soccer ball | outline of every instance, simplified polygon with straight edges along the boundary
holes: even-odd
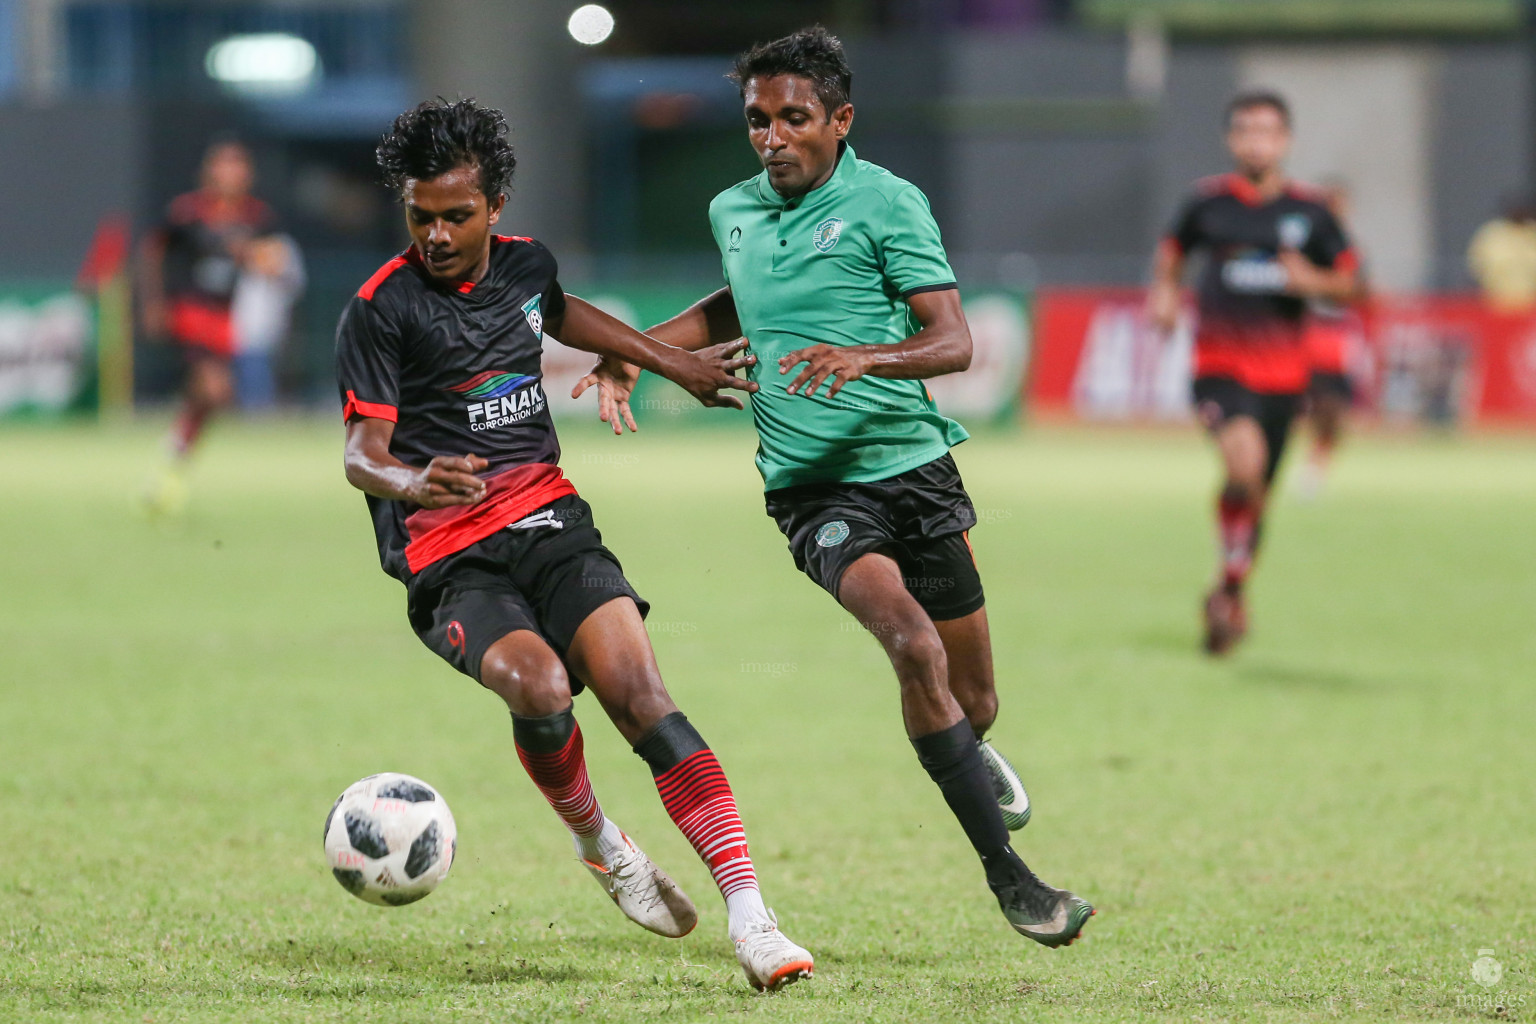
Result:
[[[361,899],[381,906],[400,906],[417,901],[431,893],[449,872],[456,852],[456,825],[448,806],[434,788],[420,779],[397,772],[371,775],[349,786],[337,799],[326,819],[323,838],[326,857],[336,879],[346,890]]]

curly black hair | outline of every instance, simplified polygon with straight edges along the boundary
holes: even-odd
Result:
[[[815,25],[774,41],[756,45],[736,58],[734,69],[727,77],[737,84],[744,98],[748,82],[754,78],[787,74],[810,79],[828,117],[851,99],[852,71],[847,62],[841,41],[822,26]]]
[[[430,180],[461,166],[475,167],[479,170],[481,191],[489,199],[509,192],[516,163],[512,146],[506,137],[509,128],[501,111],[479,105],[473,98],[463,98],[451,103],[441,98],[421,104],[399,115],[377,145],[376,158],[386,184],[399,198],[407,179]]]

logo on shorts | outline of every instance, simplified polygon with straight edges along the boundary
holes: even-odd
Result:
[[[844,223],[843,218],[831,217],[822,221],[815,229],[813,236],[813,244],[819,252],[826,253],[833,249],[839,241]]]
[[[819,528],[815,536],[816,543],[821,547],[828,548],[841,544],[848,538],[850,531],[846,522],[839,520],[825,524]]]
[[[536,295],[521,306],[529,325],[539,340],[542,341],[543,318],[540,305],[541,295]]]
[[[449,623],[445,630],[449,646],[462,652],[466,641],[464,629],[459,621],[455,620]]]

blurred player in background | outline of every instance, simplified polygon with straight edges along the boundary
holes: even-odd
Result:
[[[749,137],[765,171],[717,195],[708,212],[728,285],[649,333],[670,344],[695,351],[747,335],[757,359],[748,376],[761,385],[752,400],[767,509],[787,538],[796,564],[878,638],[897,674],[906,735],[982,861],[987,882],[1013,929],[1048,947],[1071,943],[1094,911],[1087,901],[1038,880],[1010,846],[1010,830],[1029,820],[1028,797],[1013,767],[982,738],[998,714],[989,631],[982,587],[967,535],[977,518],[949,450],[968,436],[961,426],[939,414],[922,380],[967,368],[972,343],[955,280],[926,198],[915,186],[857,157],[845,139],[852,125],[851,74],[839,40],[817,27],[755,48],[738,58],[733,76],[742,91]],[[617,431],[634,425],[626,403],[639,371],[607,359],[574,390],[598,385],[602,418]]]
[[[251,153],[240,141],[221,137],[209,146],[202,161],[200,189],[174,198],[161,225],[144,240],[140,262],[140,296],[142,327],[150,338],[169,337],[179,349],[186,366],[185,398],[166,445],[166,462],[149,483],[143,498],[148,510],[174,514],[186,503],[185,471],[188,460],[211,416],[234,398],[230,363],[235,351],[231,306],[239,275],[260,240],[272,234],[276,224],[270,208],[252,194],[255,178]]]
[[[399,116],[377,149],[380,168],[404,205],[413,246],[379,270],[347,305],[338,329],[338,375],[346,425],[346,478],[368,495],[382,566],[407,587],[409,621],[424,645],[501,697],[511,711],[514,743],[526,771],[567,827],[581,861],[627,917],[656,933],[678,938],[698,920],[693,904],[603,812],[592,790],[571,697],[588,686],[627,742],[649,766],[666,810],[706,863],[725,901],[736,955],[752,986],[773,989],[811,974],[812,956],[785,937],[762,899],[733,792],[715,755],[666,693],[643,621],[649,606],[632,587],[595,526],[592,511],[558,467],[560,448],[543,390],[542,342],[546,330],[569,346],[639,363],[677,383],[707,405],[741,406],[718,389],[755,387],[731,373],[750,362],[738,342],[695,354],[657,343],[560,288],[554,256],[534,239],[494,235],[516,164],[502,113],[464,101],[426,103]]]
[[[1226,141],[1236,172],[1200,180],[1156,251],[1148,307],[1149,320],[1164,333],[1173,330],[1180,312],[1182,276],[1188,257],[1199,252],[1207,258],[1199,279],[1193,396],[1199,418],[1215,441],[1226,474],[1216,508],[1220,555],[1217,578],[1204,603],[1205,649],[1212,654],[1226,653],[1248,630],[1243,590],[1258,547],[1267,497],[1310,377],[1303,330],[1309,301],[1348,302],[1356,292],[1356,259],[1341,227],[1319,194],[1287,181],[1282,165],[1292,139],[1288,104],[1276,93],[1257,91],[1240,94],[1227,105]]]
[[[1305,329],[1305,344],[1311,369],[1305,404],[1313,444],[1298,479],[1299,492],[1304,499],[1316,498],[1325,484],[1332,456],[1339,442],[1345,418],[1353,401],[1354,390],[1348,373],[1350,353],[1363,344],[1365,327],[1359,306],[1366,298],[1365,274],[1362,267],[1357,269],[1355,294],[1346,303],[1319,297],[1311,303]],[[1323,201],[1341,227],[1348,226],[1349,187],[1342,181],[1334,180],[1323,184],[1320,190]]]

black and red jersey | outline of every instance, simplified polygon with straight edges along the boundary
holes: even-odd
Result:
[[[236,252],[242,243],[274,232],[277,228],[271,208],[252,196],[228,204],[204,191],[182,194],[171,202],[160,230],[165,245],[163,271],[164,289],[168,301],[186,300],[227,310],[233,294],[239,270]]]
[[[1196,377],[1229,377],[1259,393],[1291,393],[1303,391],[1308,381],[1308,364],[1302,339],[1307,301],[1287,293],[1287,276],[1277,257],[1282,249],[1295,249],[1318,267],[1331,268],[1352,264],[1354,257],[1343,229],[1318,194],[1292,183],[1279,196],[1265,201],[1248,180],[1234,173],[1202,179],[1177,216],[1164,242],[1185,256],[1200,250],[1208,258],[1197,283],[1199,322],[1196,337]]]
[[[432,279],[413,248],[389,261],[365,283],[343,312],[337,333],[337,371],[345,419],[372,416],[396,423],[389,451],[407,465],[424,466],[435,456],[479,455],[488,461],[486,498],[477,505],[428,510],[407,502],[368,498],[384,570],[403,581],[433,562],[468,546],[574,490],[558,467],[560,448],[544,391],[541,363],[544,319],[563,315],[565,303],[553,254],[531,238],[493,237],[488,268],[480,282],[449,286]]]

